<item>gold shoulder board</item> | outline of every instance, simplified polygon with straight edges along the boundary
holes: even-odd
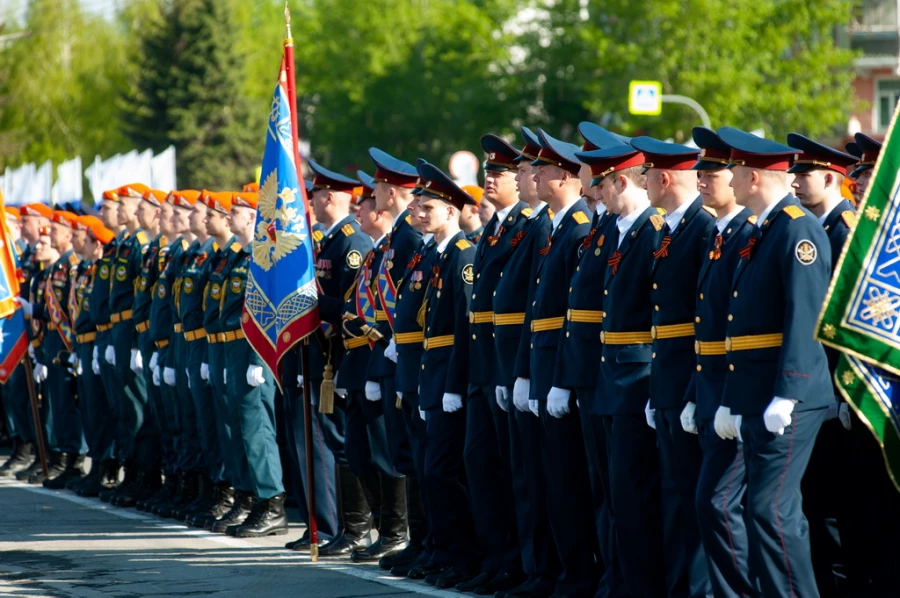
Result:
[[[78,265],[80,261],[78,257],[75,253],[71,253],[69,259],[69,264],[72,266],[76,266]]]
[[[717,215],[714,209],[708,206],[704,205],[701,207],[710,214],[715,217],[717,216]]]
[[[461,249],[459,250],[464,250],[472,246],[471,245],[466,239],[461,239],[455,244],[457,248]]]
[[[802,209],[798,207],[793,205],[789,205],[782,210],[789,216],[793,219],[796,219],[805,216],[805,215]]]
[[[234,242],[230,247],[230,248],[233,252],[237,252],[241,250],[242,248],[241,244],[238,242]]]
[[[181,241],[182,246],[182,250],[184,250],[188,249],[189,245],[190,244],[186,241],[187,240],[182,238]]]
[[[588,217],[581,211],[576,211],[572,216],[576,223],[580,225],[586,224],[590,221]]]
[[[755,225],[757,223],[758,219],[757,215],[750,215],[752,216],[748,217],[748,222]]]
[[[315,230],[317,231],[313,231],[313,238],[316,242],[320,242],[324,237],[324,233],[320,230]]]
[[[664,216],[667,214],[666,210],[660,207],[656,207],[657,211],[660,216]]]
[[[412,220],[411,215],[407,215],[405,218],[406,223],[411,225],[412,224]]]
[[[533,209],[531,208],[526,208],[520,211],[521,215],[528,217],[533,213]]]
[[[661,215],[652,215],[649,220],[656,231],[661,231],[664,225],[664,220]]]
[[[843,221],[848,227],[853,228],[857,221],[857,215],[853,211],[849,210],[842,211],[841,217]]]
[[[136,235],[136,237],[138,241],[141,245],[145,245],[149,243],[149,238],[145,231],[138,231]]]
[[[161,235],[159,239],[160,242],[160,246],[163,247],[167,246],[169,242],[167,236],[165,235]]]
[[[346,236],[350,236],[356,232],[351,224],[347,224],[342,227],[341,232]]]

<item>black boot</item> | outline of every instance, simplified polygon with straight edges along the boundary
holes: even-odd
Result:
[[[205,511],[212,503],[215,486],[205,473],[198,476],[197,481],[197,493],[193,501],[178,508],[173,514],[173,518],[180,521],[184,521],[189,515]]]
[[[288,533],[288,522],[284,508],[285,494],[281,493],[271,498],[256,501],[250,514],[242,525],[228,528],[227,534],[237,537],[260,537],[272,535],[283,535]]]
[[[26,469],[30,466],[34,458],[33,455],[34,449],[32,443],[18,443],[13,453],[0,468],[0,478],[5,477],[11,477],[17,473]]]
[[[234,503],[234,490],[228,482],[223,482],[216,485],[214,491],[215,500],[211,507],[202,513],[190,516],[186,519],[186,523],[194,527],[202,528],[206,528],[208,524],[221,518],[230,511]]]
[[[163,473],[164,477],[164,481],[160,488],[148,498],[137,501],[135,507],[141,511],[147,511],[152,506],[166,501],[173,496],[178,486],[179,474],[175,472],[170,471]]]
[[[17,481],[27,482],[31,476],[41,471],[42,469],[39,456],[35,455],[34,459],[30,466],[15,473],[15,477]]]
[[[136,472],[133,483],[125,486],[118,492],[110,498],[110,505],[126,507],[133,505],[135,501],[134,496],[147,482],[147,471],[143,468],[132,465],[132,467]]]
[[[366,499],[362,484],[347,465],[339,465],[339,483],[341,507],[343,515],[343,531],[339,536],[321,548],[319,552],[319,557],[331,557],[344,556],[356,550],[368,547],[371,543],[371,532],[373,525],[373,518],[369,504]]]
[[[117,506],[124,507],[131,507],[136,506],[137,502],[145,500],[154,495],[162,486],[162,479],[160,469],[142,469],[142,475],[139,483],[135,485],[133,491],[120,497],[116,503]]]
[[[100,492],[99,497],[101,501],[110,503],[119,496],[124,493],[129,491],[137,481],[138,473],[138,467],[132,462],[126,461],[122,467],[124,471],[124,478],[115,487],[107,491]]]
[[[200,480],[204,476],[201,472],[187,472],[184,476],[179,491],[171,501],[167,503],[161,504],[153,508],[152,512],[162,517],[167,518],[174,517],[177,511],[183,508],[195,500],[198,497]]]
[[[248,517],[253,507],[254,498],[252,493],[244,491],[237,491],[234,496],[232,507],[223,517],[210,523],[207,527],[208,530],[217,533],[226,533],[229,527],[233,527],[241,525]]]
[[[98,473],[97,477],[87,478],[77,487],[76,492],[78,495],[86,497],[97,497],[101,492],[105,492],[115,488],[118,481],[120,466],[116,460],[108,460],[92,465],[92,475],[95,469]]]
[[[48,463],[48,475],[45,476],[41,467],[39,466],[37,471],[28,478],[28,483],[32,485],[42,485],[45,480],[54,478],[62,474],[65,470],[62,453],[54,452],[49,456]]]
[[[381,515],[378,540],[370,546],[362,550],[356,550],[351,553],[351,561],[357,563],[378,561],[382,558],[394,555],[405,549],[409,542],[407,530],[407,516],[406,483],[405,477],[392,477],[381,474]]]
[[[102,468],[99,462],[92,460],[91,468],[84,477],[74,477],[68,480],[66,484],[65,489],[73,492],[77,494],[78,488],[82,485],[88,483],[93,483],[94,481],[102,476]]]
[[[299,539],[285,543],[285,548],[294,551],[305,551],[310,549],[311,544],[308,530],[306,530]],[[318,545],[320,549],[329,543],[329,542],[320,537],[318,540]]]
[[[382,558],[379,562],[381,569],[390,570],[396,567],[408,567],[413,564],[424,551],[425,540],[428,533],[428,523],[418,481],[412,476],[405,477],[406,487],[407,506],[409,533],[409,544],[401,551]]]
[[[60,456],[60,462],[63,467],[63,471],[59,475],[50,477],[42,482],[43,486],[49,489],[57,489],[55,490],[65,489],[67,483],[73,479],[81,479],[84,475],[83,465],[85,456],[72,453],[62,453]]]

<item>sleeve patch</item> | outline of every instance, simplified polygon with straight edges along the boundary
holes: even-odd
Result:
[[[464,239],[462,239],[455,244],[457,248],[461,249],[459,250],[464,250],[472,246],[470,242]]]
[[[357,269],[361,266],[362,262],[362,257],[359,251],[355,250],[351,250],[347,255],[346,262],[349,267],[353,269]]]
[[[356,232],[354,228],[351,224],[346,224],[341,228],[341,232],[346,236],[348,236],[348,237],[352,235]]]
[[[577,211],[572,216],[576,223],[580,225],[586,224],[590,221],[588,217],[581,211]]]
[[[660,215],[656,214],[651,216],[649,220],[652,225],[657,232],[663,229],[664,223],[664,218]]]
[[[846,226],[850,228],[854,227],[857,221],[857,216],[853,211],[849,210],[842,211],[841,217]]]
[[[467,284],[472,284],[474,280],[473,268],[473,264],[467,264],[462,271],[462,277],[463,281]]]
[[[804,239],[799,241],[795,249],[795,255],[797,259],[802,265],[807,266],[812,265],[817,259],[817,248],[810,240]]]
[[[789,216],[793,219],[796,219],[805,216],[805,214],[801,208],[793,205],[789,205],[782,210]]]

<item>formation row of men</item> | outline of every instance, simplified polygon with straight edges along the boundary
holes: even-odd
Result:
[[[812,335],[833,267],[856,213],[840,193],[847,175],[862,195],[880,146],[861,134],[847,155],[795,134],[783,145],[730,128],[693,130],[699,150],[646,138],[627,139],[590,123],[581,123],[582,148],[524,128],[521,150],[496,135],[485,135],[485,200],[496,209],[476,244],[460,228],[460,217],[477,202],[442,171],[421,159],[415,166],[372,148],[375,176],[347,177],[311,162],[310,202],[318,227],[315,237],[320,316],[331,326],[312,340],[309,373],[315,402],[337,394],[334,412],[313,417],[313,472],[306,471],[300,357],[285,358],[284,419],[295,492],[304,520],[306,477],[314,474],[321,557],[346,555],[441,587],[501,596],[690,596],[887,595],[897,587],[890,551],[876,550],[875,532],[896,528],[896,499],[874,440],[846,406],[836,403],[827,354]],[[95,271],[110,285],[107,309],[94,283],[89,294],[97,347],[77,352],[116,375],[102,376],[120,425],[116,457],[126,464],[126,482],[104,497],[241,536],[284,532],[283,498],[274,440],[274,390],[268,373],[258,366],[227,305],[241,302],[253,213],[245,194],[232,194],[231,222],[238,244],[215,232],[216,215],[229,211],[217,193],[196,202],[175,191],[165,199],[134,184],[105,199],[101,219],[117,212],[128,232]],[[138,248],[157,233],[139,212],[172,214],[167,236],[183,235],[168,251]],[[882,520],[865,519],[839,485],[866,493]],[[211,265],[230,252],[242,255],[234,277]],[[123,312],[118,282],[134,287],[132,312]],[[199,248],[192,252],[177,221],[186,214]],[[149,323],[138,314],[141,293],[149,289]],[[67,376],[65,366],[47,377],[52,415],[54,376]],[[169,458],[154,464],[148,456],[161,445]],[[92,455],[103,455],[91,442],[93,421],[84,419]],[[351,216],[354,191],[361,183],[366,190]],[[240,360],[214,351],[241,346]],[[197,230],[208,227],[219,243],[215,248]],[[84,452],[50,440],[62,455]],[[246,227],[240,227],[241,202],[248,202]],[[286,546],[307,550],[307,535]],[[48,303],[32,292],[32,311]],[[53,306],[41,308],[49,331]],[[836,517],[842,546],[828,527]],[[47,362],[46,346],[34,358]]]

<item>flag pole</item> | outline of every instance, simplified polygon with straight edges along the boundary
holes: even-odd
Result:
[[[22,364],[25,369],[25,376],[28,389],[31,408],[35,431],[35,438],[37,446],[38,454],[42,469],[45,478],[49,477],[49,473],[41,420],[33,377],[33,368],[29,357],[26,355],[22,360]]]
[[[310,555],[312,562],[318,562],[318,534],[316,516],[315,483],[312,436],[312,417],[311,378],[309,362],[309,343],[307,337],[300,345],[300,361],[303,384],[304,437],[306,457],[307,481],[307,504],[309,517],[308,526],[310,545]],[[305,187],[300,166],[299,138],[296,97],[296,85],[294,67],[294,58],[290,11],[286,0],[285,5],[286,36],[284,43],[284,50],[287,91],[290,109],[293,151],[299,186],[299,191],[308,215],[308,206]],[[307,227],[309,222],[307,215]]]

